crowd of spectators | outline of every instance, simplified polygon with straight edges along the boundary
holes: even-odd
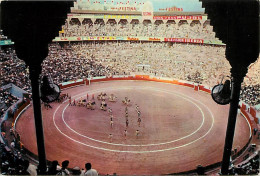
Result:
[[[30,164],[28,160],[24,160],[20,152],[13,151],[13,152],[7,150],[5,146],[6,145],[1,144],[0,148],[1,158],[1,174],[4,175],[35,175],[33,176],[37,175],[36,167],[34,165]],[[33,169],[34,168],[36,169]]]
[[[185,80],[201,84],[212,87],[221,81],[222,77],[230,74],[230,66],[228,62],[225,58],[225,47],[221,46],[206,45],[157,42],[121,41],[91,41],[87,42],[78,42],[69,44],[59,43],[52,43],[49,47],[49,55],[42,64],[42,71],[43,75],[47,74],[51,75],[55,83],[60,83],[78,79],[101,76],[125,75],[142,74],[148,74],[153,76],[173,78],[174,79]],[[19,60],[16,55],[14,50],[9,48],[5,50],[0,50],[1,60],[1,66],[0,71],[2,76],[0,80],[1,85],[5,85],[9,83],[13,83],[24,90],[30,93],[30,82],[28,69],[23,61]],[[251,66],[244,80],[241,93],[241,99],[251,105],[255,105],[259,104],[260,62],[259,60]]]
[[[260,104],[260,84],[255,84],[257,85],[249,85],[247,86],[243,85],[242,88],[240,95],[240,98],[246,103],[250,105],[256,105]]]
[[[51,52],[44,62],[43,65],[43,73],[47,73],[51,72],[54,81],[58,82],[97,76],[128,75],[139,73],[153,75],[151,76],[165,77],[191,81],[212,86],[216,84],[221,79],[222,75],[228,75],[230,67],[224,55],[225,47],[216,47],[207,45],[177,44],[157,42],[135,42],[125,41],[101,42],[93,41],[91,42],[87,42],[73,43],[62,47],[58,44],[54,44],[50,46]]]
[[[0,52],[0,76],[1,74],[0,81],[0,117],[2,117],[5,111],[13,104],[19,99],[13,95],[6,90],[1,87],[3,86],[12,83],[22,88],[26,91],[30,91],[30,81],[28,75],[29,74],[26,74],[25,64],[19,59],[17,57],[14,50],[12,48],[9,48],[5,49],[1,49]]]
[[[23,158],[21,153],[17,151],[8,151],[5,146],[2,143],[0,146],[0,171],[2,175],[26,175],[37,176],[38,174],[37,166],[31,163],[27,160]],[[60,165],[58,161],[54,160],[48,166],[45,174],[43,175],[60,175],[64,176],[68,175],[89,176],[98,176],[98,172],[94,169],[92,167],[91,163],[86,163],[84,169],[80,169],[80,167],[69,168],[69,160],[64,160]],[[258,175],[259,173],[259,154],[258,154],[253,157],[247,162],[243,162],[243,164],[239,164],[238,166],[233,166],[229,171],[229,175]],[[204,174],[204,172],[200,174]]]
[[[1,86],[4,85],[11,83],[21,88],[26,91],[30,91],[30,81],[27,67],[26,67],[25,63],[16,56],[15,50],[10,47],[9,48],[1,49],[0,52],[0,75],[5,75],[0,77],[0,84]]]
[[[245,76],[244,81],[242,85],[242,89],[240,97],[246,103],[250,105],[259,105],[260,103],[260,60],[258,57],[258,59],[256,62],[249,66],[248,73],[246,77]]]
[[[36,165],[29,162],[29,160],[25,159],[24,158],[22,153],[17,150],[15,150],[11,151],[6,149],[5,145],[0,143],[0,174],[3,175],[26,175],[35,176],[39,175],[37,166]],[[86,163],[84,169],[80,169],[80,167],[69,168],[69,160],[66,160],[61,163],[61,166],[58,162],[58,161],[55,160],[48,164],[47,169],[44,175],[59,175],[63,176],[67,175],[88,176],[98,176],[98,172],[94,169],[92,168],[91,163]]]
[[[22,143],[20,141],[20,136],[13,128],[9,129],[10,133],[8,133],[6,128],[2,124],[1,134],[3,138],[3,142],[4,143],[0,142],[0,175],[27,175],[36,176],[39,174],[39,170],[37,168],[37,164],[26,155],[26,151],[23,147]],[[77,166],[73,168],[69,167],[69,161],[67,160],[63,161],[60,166],[59,162],[55,160],[51,162],[47,162],[47,168],[44,175],[61,175],[63,176],[68,175],[89,176],[89,172],[91,176],[97,176],[98,174],[96,170],[91,168],[91,163],[85,163],[85,169],[81,169]]]
[[[4,91],[1,87],[0,90],[0,117],[2,117],[2,116],[7,109],[13,104],[18,101],[18,98],[14,96],[10,93],[8,91]]]
[[[71,45],[67,45],[63,47],[62,47],[58,44],[54,44],[49,46],[50,50],[48,57],[45,60],[42,65],[42,71],[43,75],[50,73],[55,83],[60,83],[72,80],[81,79],[87,78],[90,75],[94,77],[98,76],[102,76],[106,75],[106,71],[110,69],[108,68],[104,68],[101,63],[96,62],[95,57],[90,54],[86,56],[83,56],[85,55],[78,53],[81,52],[80,48],[76,44],[72,46]],[[83,52],[85,53],[87,51],[82,51]]]
[[[50,54],[43,64],[43,73],[49,73],[53,69],[52,76],[57,83],[61,82],[89,77],[102,76],[123,75],[129,75],[139,73],[162,77],[166,77],[189,81],[213,87],[215,84],[219,83],[222,77],[230,74],[230,66],[225,57],[225,48],[223,47],[204,45],[184,44],[176,44],[156,42],[133,42],[127,41],[101,42],[94,41],[88,42],[75,43],[61,47],[58,43],[50,45]],[[247,77],[245,78],[241,93],[241,99],[250,105],[255,105],[259,104],[259,97],[260,91],[259,87],[260,80],[258,75],[260,68],[259,59],[254,65],[250,67]]]
[[[202,39],[210,41],[216,41],[215,33],[213,32],[213,28],[207,20],[203,25],[200,20],[195,20],[189,23],[185,20],[180,20],[178,24],[173,20],[169,20],[165,23],[161,20],[157,20],[153,23],[149,20],[144,20],[143,22],[139,22],[139,20],[135,19],[130,22],[129,23],[126,19],[122,19],[117,23],[114,19],[110,19],[105,23],[103,19],[97,19],[93,22],[89,19],[85,19],[81,22],[77,19],[73,19],[67,23],[63,27],[64,33],[60,33],[60,37],[68,37],[91,36],[122,36],[137,37],[135,36],[144,37],[154,37],[177,38],[183,38]]]
[[[233,167],[230,171],[230,175],[259,175],[259,154],[256,155],[256,156],[251,159],[247,162],[243,164],[236,166],[238,167]]]

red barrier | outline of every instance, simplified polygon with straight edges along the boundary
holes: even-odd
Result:
[[[104,81],[121,80],[139,80],[152,81],[166,83],[181,85],[192,88],[194,88],[194,85],[192,84],[180,82],[176,80],[167,80],[155,78],[150,78],[149,75],[137,75],[134,77],[132,76],[126,77],[112,78],[114,77],[109,78],[95,79],[91,80],[91,82],[99,82]],[[86,85],[90,84],[89,83],[87,79],[86,81]],[[71,85],[72,84],[68,85],[71,86]],[[197,88],[198,90],[198,85]]]
[[[199,85],[199,90],[202,90],[204,87],[205,86]]]
[[[136,75],[135,77],[131,76],[127,77],[123,77],[113,78],[114,77],[109,78],[95,79],[91,80],[91,82],[98,82],[105,81],[122,80],[137,80],[152,81],[166,83],[181,85],[189,87],[194,88],[194,85],[192,84],[180,82],[176,80],[167,80],[155,78],[150,78],[149,75]],[[87,81],[86,79],[86,85],[90,84],[89,83],[88,79]],[[71,85],[72,84],[68,85],[71,86]]]
[[[258,118],[256,116],[256,112],[254,108],[252,107],[251,106],[249,110],[250,112],[249,113],[253,118],[256,124],[260,123],[259,122]],[[246,104],[242,103],[242,107],[240,108],[242,113],[243,110],[244,114],[245,114],[249,115],[246,113],[248,113]]]
[[[250,114],[254,117],[256,117],[256,110],[255,112],[254,108],[250,107]]]
[[[77,82],[76,82],[69,84],[65,85],[59,84],[60,88],[63,89],[71,87],[80,85],[84,84],[84,79],[83,81]]]
[[[197,91],[199,90],[199,86],[194,86],[194,90]]]
[[[259,119],[256,117],[254,117],[254,120],[256,124],[259,124]]]
[[[187,87],[194,88],[194,85],[188,83],[178,82],[178,85],[186,86]]]
[[[254,108],[252,107],[250,107],[250,113],[254,119],[254,120],[258,125],[258,118],[256,116],[256,112]]]
[[[180,85],[192,88],[196,91],[200,90],[207,93],[211,93],[211,90],[210,90],[206,88],[202,85],[195,86],[192,84],[187,83],[183,82],[179,82],[178,80],[167,80],[155,78],[150,78],[150,76],[148,75],[134,75],[136,76],[121,77],[117,77],[113,78],[113,77],[110,78],[94,79],[90,81],[93,82],[109,81],[118,80],[141,80],[158,82],[169,83],[173,84]],[[61,89],[67,88],[75,86],[84,84],[84,81],[86,81],[86,85],[89,85],[89,81],[88,80],[84,80],[81,82],[76,82],[71,84],[65,85],[64,86],[60,85]],[[258,123],[258,118],[256,118],[256,111],[251,106],[250,109],[250,113],[254,119],[255,122]],[[242,103],[241,112],[243,111],[243,114],[250,120],[246,110],[246,105]]]
[[[133,76],[129,77],[125,77],[113,78],[110,80],[135,80]]]
[[[151,77],[148,75],[136,75],[135,78],[149,79]]]
[[[164,83],[168,83],[173,84],[173,81],[171,80],[167,80],[155,78],[149,78],[148,81],[160,82]]]
[[[159,80],[158,82],[168,83],[172,84],[174,82],[170,80]]]
[[[242,105],[241,109],[246,110],[246,105],[242,103]]]
[[[137,79],[132,76],[128,76],[130,77],[126,77],[112,78],[114,77],[109,78],[95,79],[91,80],[91,82],[96,82],[107,81],[122,80],[146,80],[142,78]],[[87,79],[86,82],[87,86],[89,84]]]
[[[30,100],[27,99],[27,100],[19,109],[18,108],[14,114],[13,123],[12,123],[13,125],[15,121],[20,112],[28,105],[30,104]]]
[[[180,81],[175,80],[172,81],[173,84],[177,84],[178,86],[179,82]]]
[[[247,113],[247,111],[243,109],[240,109],[242,114],[245,116],[249,123],[251,127],[251,130],[253,130],[253,127],[252,129],[253,125],[249,116]]]
[[[101,79],[94,79],[90,81],[93,82],[97,82],[106,81],[110,81],[112,79],[110,78],[103,78]]]
[[[203,86],[199,85],[199,90],[209,93],[211,93],[211,90],[206,88]]]

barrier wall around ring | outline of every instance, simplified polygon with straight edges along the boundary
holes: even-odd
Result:
[[[123,76],[103,77],[97,77],[85,79],[77,80],[69,83],[63,83],[59,85],[62,89],[64,89],[82,85],[89,85],[90,83],[106,81],[126,80],[133,80],[150,81],[166,83],[184,86],[189,87],[194,89],[194,91],[202,91],[207,93],[211,93],[211,88],[206,86],[197,84],[192,82],[167,78],[155,77],[148,75],[134,75],[132,76]],[[249,106],[243,102],[240,102],[241,111],[248,115],[246,117],[249,121],[253,119],[257,125],[258,123],[259,125],[259,120],[257,116],[256,110],[252,107]]]
[[[59,85],[62,90],[78,86],[82,86],[97,82],[108,81],[132,80],[149,81],[159,82],[172,84],[184,86],[191,88],[195,91],[202,91],[206,93],[211,93],[211,89],[208,87],[194,83],[186,81],[172,79],[166,78],[153,77],[148,75],[135,75],[133,76],[125,76],[103,77],[96,77],[89,79],[83,79],[69,82],[60,84]],[[242,102],[240,102],[241,110],[241,112],[248,121],[252,131],[253,129],[253,121],[257,123],[258,123],[258,119],[252,115],[256,114],[255,111],[251,112],[249,111],[255,110],[251,107],[250,107]],[[25,104],[18,109],[17,110],[14,115],[14,121],[19,119],[21,113],[30,103],[28,100]],[[244,152],[251,142],[252,136],[251,136],[247,144],[239,151],[238,151],[237,155],[232,157],[232,159],[234,159]],[[205,170],[211,170],[221,165],[221,163],[220,162],[205,167]],[[194,170],[193,170],[181,173],[178,174],[186,174],[193,173],[196,171]],[[37,156],[32,154],[30,151],[27,151],[30,156],[34,158],[37,158]]]

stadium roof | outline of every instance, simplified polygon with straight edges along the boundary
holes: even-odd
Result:
[[[197,0],[77,0],[72,8],[72,12],[79,13],[92,13],[97,14],[95,13],[108,14],[106,13],[115,14],[132,14],[137,15],[148,11],[158,15],[162,14],[163,15],[174,15],[178,14],[182,15],[191,14],[204,14],[204,10],[202,7],[202,3]]]
[[[100,10],[99,12],[99,10],[95,11],[91,10],[80,10],[72,9],[71,11],[72,13],[89,14],[107,14],[124,15],[142,15],[142,12],[134,11],[104,11]],[[205,13],[201,12],[173,12],[175,13],[171,12],[154,12],[153,15],[156,16],[164,16],[181,15],[206,15]]]

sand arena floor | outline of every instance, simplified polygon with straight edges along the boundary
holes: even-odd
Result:
[[[141,81],[112,81],[94,83],[89,86],[82,86],[68,89],[61,92],[70,94],[73,99],[85,99],[88,93],[90,99],[93,93],[96,97],[100,92],[104,92],[109,95],[112,93],[117,96],[117,102],[107,102],[108,106],[112,109],[114,125],[111,129],[109,113],[99,109],[100,101],[96,100],[97,105],[95,110],[90,110],[85,107],[72,106],[68,106],[68,101],[61,103],[51,103],[52,109],[47,110],[43,108],[43,122],[45,138],[45,147],[48,160],[58,160],[60,163],[67,158],[70,162],[69,168],[77,166],[84,168],[85,162],[91,162],[93,167],[100,173],[105,174],[135,174],[139,175],[143,174],[147,175],[177,173],[190,170],[195,169],[198,164],[205,166],[221,161],[222,157],[229,106],[222,106],[218,105],[212,100],[210,95],[202,91],[197,92],[190,88],[182,86],[164,83]],[[15,127],[21,136],[21,140],[26,148],[37,155],[37,150],[34,124],[33,111],[32,106],[22,114]],[[237,121],[234,143],[233,147],[240,149],[247,143],[250,135],[250,131],[249,126],[245,118],[239,115]],[[125,116],[125,106],[121,101],[127,96],[131,101],[128,107],[129,117],[129,125],[127,129],[127,136],[125,140],[124,136],[124,130],[126,129]],[[142,121],[139,128],[137,121],[136,103],[139,107]],[[141,135],[137,138],[134,132],[138,129]],[[109,134],[113,135],[112,140],[108,138]]]

